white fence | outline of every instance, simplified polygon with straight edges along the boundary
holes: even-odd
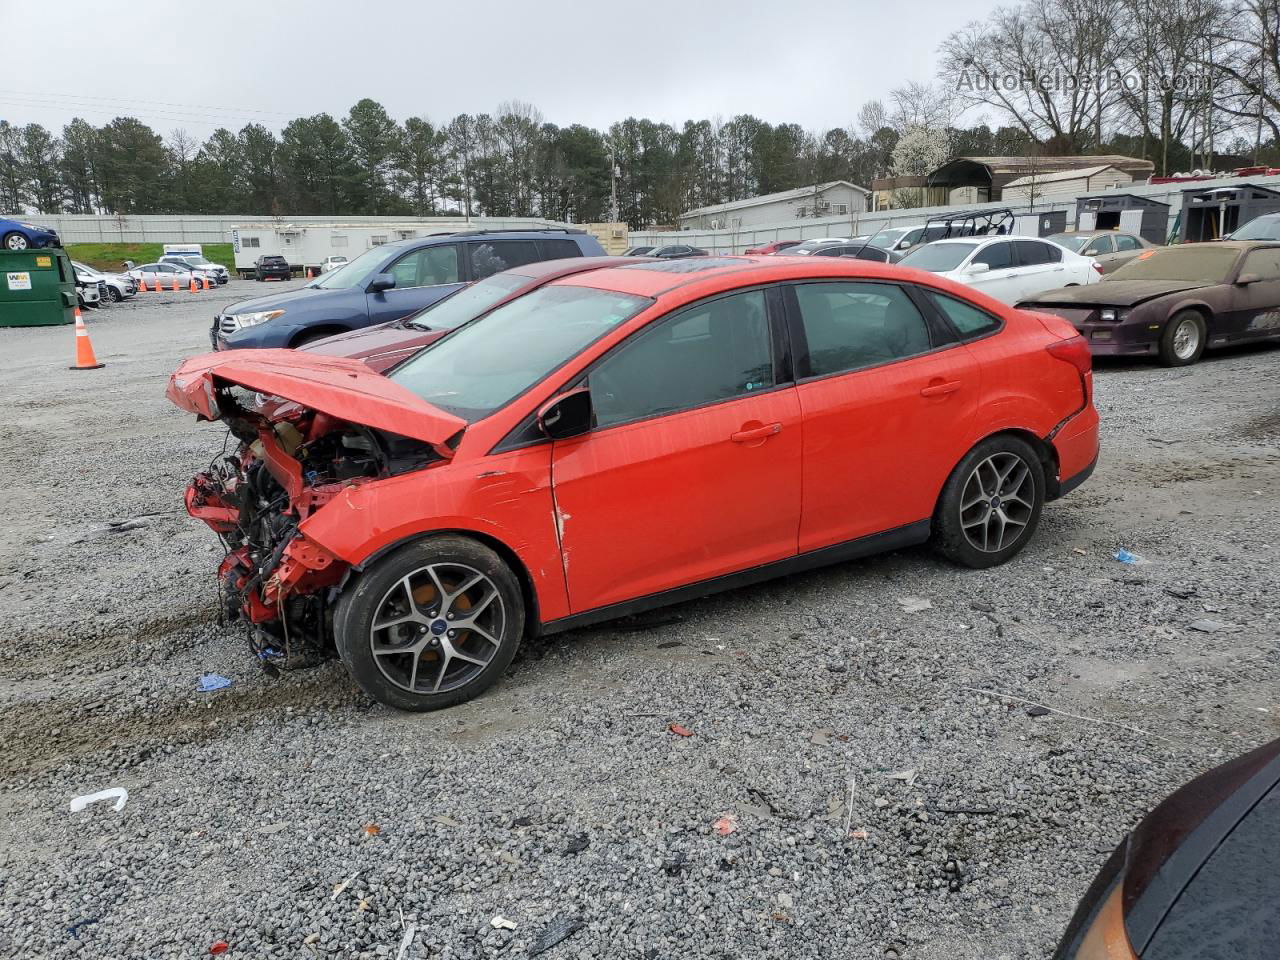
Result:
[[[1033,213],[1041,214],[1058,210],[1067,210],[1067,228],[1075,227],[1076,204],[1074,197],[1034,206],[999,203],[974,204],[855,213],[848,216],[793,220],[741,229],[660,231],[633,231],[630,235],[631,245],[689,244],[715,254],[740,253],[746,249],[783,240],[799,240],[828,237],[852,237],[872,234],[885,227],[920,225],[931,216],[952,211],[974,211],[1009,208],[1014,214]],[[1248,183],[1280,190],[1280,177],[1256,177],[1250,176],[1171,184],[1134,184],[1117,187],[1114,191],[1092,191],[1086,195],[1096,195],[1110,192],[1140,196],[1170,205],[1167,235],[1180,211],[1183,190],[1239,186]]]
[[[205,216],[201,215],[150,215],[126,216],[58,214],[37,214],[32,216],[15,215],[16,219],[54,228],[64,243],[132,243],[165,242],[220,243],[231,242],[231,226],[249,223],[284,224],[319,224],[418,225],[424,229],[527,229],[543,227],[565,227],[571,225],[539,218],[438,217],[430,218],[350,216],[273,216],[258,214]]]

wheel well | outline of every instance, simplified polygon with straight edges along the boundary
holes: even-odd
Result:
[[[525,636],[536,636],[540,631],[541,621],[538,608],[537,598],[529,571],[514,550],[497,538],[470,529],[436,529],[411,535],[387,545],[376,551],[358,565],[362,571],[383,556],[406,545],[432,536],[449,535],[470,538],[488,547],[498,554],[514,573],[519,584],[526,611],[525,626]],[[337,586],[339,590],[345,588],[345,580]]]
[[[296,347],[303,343],[329,336],[347,332],[349,328],[334,324],[306,328],[298,332],[291,340],[289,346]]]
[[[1060,495],[1059,474],[1059,464],[1056,450],[1052,443],[1027,430],[1018,428],[1011,428],[994,432],[981,438],[973,444],[957,462],[957,466],[978,445],[994,437],[1003,436],[1013,436],[1027,443],[1036,453],[1042,465],[1044,474],[1046,501],[1056,499]],[[940,504],[942,494],[941,489],[937,499]]]
[[[1170,321],[1179,314],[1185,312],[1195,312],[1199,314],[1205,324],[1207,332],[1208,325],[1212,318],[1212,311],[1206,306],[1202,304],[1187,304],[1189,305],[1180,306],[1171,312],[1166,322]]]

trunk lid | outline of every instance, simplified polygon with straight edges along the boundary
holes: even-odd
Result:
[[[328,357],[284,349],[222,351],[189,358],[172,374],[166,393],[174,404],[207,420],[220,419],[215,390],[221,384],[239,385],[251,390],[283,398],[342,420],[353,422],[428,443],[447,459],[453,454],[445,442],[467,426],[467,422],[428,403],[408,389],[384,377],[359,360],[342,357]]]

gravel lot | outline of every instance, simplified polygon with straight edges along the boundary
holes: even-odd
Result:
[[[0,731],[0,956],[200,957],[222,939],[230,957],[525,957],[558,917],[582,922],[547,958],[1044,958],[1110,847],[1155,802],[1186,778],[1280,734],[1277,669],[1280,616],[1280,350],[1265,348],[1214,356],[1190,371],[1111,363],[1097,373],[1104,458],[1092,482],[1047,510],[1035,543],[1003,569],[963,572],[919,549],[806,574],[525,647],[504,683],[477,702],[425,717],[396,714],[363,698],[336,662],[271,681],[251,663],[241,634],[216,622],[213,535],[181,511],[183,483],[221,447],[223,433],[170,407],[163,382],[182,356],[204,350],[214,310],[263,287],[238,281],[218,292],[145,296],[86,316],[103,371],[71,372],[72,328],[0,329],[0,492]],[[71,815],[69,799],[114,785],[130,791],[123,812],[103,802]],[[197,679],[211,670],[234,680],[230,689],[198,694]],[[997,691],[1064,712],[1045,714],[984,691]],[[1128,567],[1111,558],[1123,546],[1150,562]],[[907,613],[903,598],[929,599],[931,608]],[[736,816],[737,831],[722,837],[713,824]]]

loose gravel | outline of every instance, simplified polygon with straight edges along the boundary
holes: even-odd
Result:
[[[480,701],[428,716],[396,714],[361,696],[336,661],[273,681],[254,667],[241,634],[217,622],[214,537],[180,510],[183,483],[221,448],[222,434],[168,405],[163,383],[181,357],[204,349],[216,309],[263,286],[237,281],[217,292],[147,295],[86,317],[103,370],[71,373],[71,328],[0,329],[0,731],[0,956],[170,958],[206,956],[224,940],[228,957],[485,958],[493,956],[567,958],[1045,958],[1081,895],[1115,842],[1163,795],[1193,775],[1280,734],[1276,680],[1280,628],[1280,351],[1267,347],[1217,355],[1188,370],[1106,363],[1096,374],[1105,450],[1095,478],[1046,512],[1035,542],[1009,565],[980,573],[953,568],[922,549],[843,565],[527,645],[505,680]],[[103,801],[72,815],[69,800],[110,786],[129,790],[122,812]],[[234,681],[218,692],[196,692],[202,673]],[[1123,547],[1146,561],[1128,566],[1112,558]]]

